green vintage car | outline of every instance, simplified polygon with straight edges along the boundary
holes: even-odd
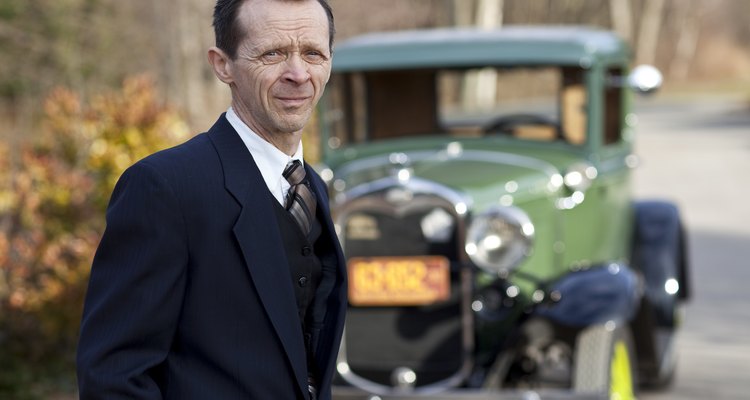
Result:
[[[334,393],[340,399],[451,398],[599,398],[632,399],[639,385],[665,386],[670,382],[675,366],[674,334],[679,324],[680,305],[688,298],[688,272],[682,224],[676,207],[666,202],[635,200],[631,193],[631,171],[639,161],[633,153],[635,115],[631,113],[632,91],[648,92],[659,86],[662,76],[652,67],[629,68],[631,54],[626,45],[611,32],[579,27],[511,27],[498,30],[447,29],[369,34],[337,45],[331,79],[322,106],[323,176],[329,183],[336,226],[349,263],[349,307]]]

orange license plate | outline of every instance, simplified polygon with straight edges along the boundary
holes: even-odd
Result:
[[[450,271],[448,258],[438,256],[420,256],[418,257],[386,257],[354,258],[350,259],[348,264],[349,280],[349,302],[356,306],[375,306],[398,305],[403,306],[424,305],[446,300],[450,297]]]

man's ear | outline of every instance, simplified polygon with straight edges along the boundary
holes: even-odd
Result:
[[[233,83],[233,78],[231,66],[231,60],[225,52],[216,46],[209,48],[208,53],[208,62],[212,65],[214,72],[218,79],[227,84]]]

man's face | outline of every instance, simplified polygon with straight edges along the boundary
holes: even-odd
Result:
[[[237,21],[247,33],[239,45],[236,58],[229,63],[232,79],[231,86],[233,97],[233,105],[253,130],[262,135],[273,135],[294,133],[300,131],[309,119],[330,75],[331,63],[331,52],[329,46],[328,20],[323,8],[315,0],[303,1],[248,0],[240,8]]]

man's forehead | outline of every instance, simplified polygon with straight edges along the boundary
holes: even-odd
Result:
[[[324,9],[317,0],[246,0],[240,7],[238,15],[242,20],[249,19],[257,22],[275,19],[297,19],[305,17],[315,20],[319,20],[327,25],[328,18]]]
[[[305,29],[313,30],[318,29],[327,36],[328,32],[328,19],[324,9],[316,0],[247,0],[240,9],[238,15],[238,23],[242,25],[245,32],[260,32],[270,27],[284,30]]]

